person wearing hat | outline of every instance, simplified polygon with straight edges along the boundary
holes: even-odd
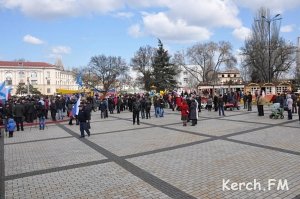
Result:
[[[89,118],[88,112],[83,109],[83,105],[81,103],[79,106],[79,111],[77,117],[77,118],[79,122],[81,135],[80,138],[84,138],[85,136],[84,130],[85,132],[86,130],[87,135],[90,136],[90,132],[88,128],[88,124],[87,122]]]

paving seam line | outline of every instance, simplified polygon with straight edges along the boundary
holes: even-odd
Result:
[[[158,190],[172,198],[176,198],[180,199],[182,198],[193,199],[197,199],[191,195],[188,194],[174,186],[153,175],[142,169],[138,167],[132,163],[122,158],[102,147],[98,145],[87,139],[81,138],[79,138],[79,135],[75,132],[60,124],[57,125],[66,131],[66,132],[75,137],[80,141],[93,149],[118,165],[140,179],[149,184]]]

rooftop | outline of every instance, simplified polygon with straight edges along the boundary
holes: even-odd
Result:
[[[24,61],[26,62],[18,61],[0,61],[0,67],[47,67],[52,68],[57,66],[44,62],[28,62]]]

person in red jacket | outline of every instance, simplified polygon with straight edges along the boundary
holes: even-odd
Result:
[[[181,119],[183,122],[183,126],[187,126],[187,122],[189,111],[189,107],[186,101],[187,100],[183,100],[182,104],[181,105]]]

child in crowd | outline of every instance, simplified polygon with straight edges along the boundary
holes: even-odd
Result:
[[[13,118],[9,118],[7,126],[7,128],[9,132],[9,137],[13,137],[13,134],[15,130],[16,126],[16,124]]]

